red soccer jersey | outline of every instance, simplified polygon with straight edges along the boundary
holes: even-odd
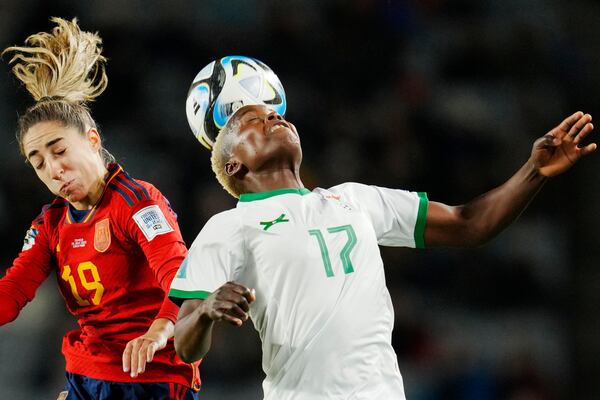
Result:
[[[0,282],[0,325],[13,320],[28,301],[32,300],[38,287],[54,269],[60,290],[70,312],[78,318],[80,329],[69,332],[64,336],[62,350],[66,360],[66,371],[102,380],[125,382],[172,382],[198,389],[200,381],[196,365],[184,363],[176,356],[172,339],[166,348],[158,352],[143,374],[134,379],[122,370],[122,354],[127,342],[146,333],[154,319],[160,317],[175,321],[178,308],[165,299],[171,282],[186,253],[186,248],[178,227],[175,214],[162,194],[151,184],[133,179],[117,164],[111,164],[105,190],[98,204],[79,222],[74,218],[67,201],[60,198],[45,206],[28,231],[23,249]]]

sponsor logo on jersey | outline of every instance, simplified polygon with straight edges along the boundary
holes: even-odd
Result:
[[[72,245],[73,248],[82,248],[86,246],[87,242],[85,239],[81,238],[78,238],[73,240]]]
[[[348,211],[352,211],[352,207],[348,204],[346,202],[342,202],[341,199],[341,195],[329,194],[323,196],[324,199],[334,201],[338,204],[344,209]]]
[[[35,242],[35,238],[37,235],[38,231],[32,226],[26,233],[24,240],[24,245],[23,243],[22,251],[24,251],[28,250],[34,246]]]
[[[99,252],[105,252],[110,246],[111,242],[110,223],[108,217],[95,224],[94,243],[94,248]]]
[[[269,221],[260,221],[260,225],[264,226],[263,230],[266,231],[274,225],[278,223],[287,222],[290,220],[285,218],[285,214],[281,214],[280,216],[273,220]]]
[[[144,208],[135,213],[133,217],[134,220],[148,241],[152,241],[156,236],[174,231],[172,227],[171,227],[162,211],[158,205],[152,205]]]

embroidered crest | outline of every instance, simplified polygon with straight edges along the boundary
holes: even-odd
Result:
[[[100,221],[95,224],[94,247],[98,252],[105,252],[109,247],[111,243],[110,224],[109,219],[107,218]]]

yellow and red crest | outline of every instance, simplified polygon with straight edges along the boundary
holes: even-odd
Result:
[[[108,218],[107,218],[100,221],[95,224],[94,247],[98,252],[105,252],[109,247],[111,242],[110,223]]]

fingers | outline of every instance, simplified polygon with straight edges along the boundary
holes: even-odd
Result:
[[[146,363],[152,361],[154,355],[158,348],[158,344],[150,340],[140,337],[128,342],[122,356],[123,366],[123,372],[130,372],[130,376],[134,378],[145,371]]]
[[[215,320],[218,320],[227,322],[237,327],[240,327],[243,323],[245,319],[243,320],[241,319],[228,314],[227,312],[219,311],[215,311],[215,316],[216,316]]]
[[[123,372],[130,372],[130,377],[136,377],[138,373],[139,368],[138,363],[138,355],[140,344],[139,338],[128,342],[123,353],[123,359],[122,357],[123,365]]]
[[[577,144],[587,136],[594,128],[593,123],[589,122],[584,125],[582,129],[575,133],[574,139],[574,143]]]
[[[217,321],[222,320],[232,323],[237,326],[239,326],[249,318],[247,311],[244,311],[241,307],[234,303],[230,301],[216,301],[211,312],[210,318]]]
[[[591,143],[586,146],[580,149],[580,152],[582,156],[584,156],[593,152],[597,149],[597,147],[596,143]]]
[[[224,285],[230,287],[234,292],[239,294],[243,296],[246,300],[249,303],[253,302],[256,299],[254,290],[240,284],[238,284],[234,282],[229,282]]]
[[[575,123],[584,115],[583,112],[579,111],[568,117],[559,124],[559,128],[561,131],[568,132]]]
[[[254,302],[256,300],[256,296],[255,289],[251,288],[247,296],[246,297],[250,303]]]
[[[250,303],[256,300],[256,296],[254,290],[234,282],[227,282],[207,298],[204,303],[206,314],[211,319],[215,321],[225,321],[237,326],[241,326],[249,317]]]
[[[122,356],[122,360],[123,370],[126,373],[130,371],[131,365],[131,360],[132,344],[130,341],[126,346]]]
[[[148,345],[146,353],[146,362],[152,362],[153,358],[154,355],[158,348],[158,347],[157,343],[153,342],[152,342]]]
[[[568,131],[568,132],[567,136],[571,138],[575,138],[579,132],[580,132],[589,124],[591,125],[592,116],[589,114],[584,114],[572,125]]]
[[[591,122],[593,117],[589,114],[585,114],[572,126],[567,136],[573,140],[573,144],[577,146],[594,130],[594,126]],[[579,155],[582,156],[589,154],[594,151],[595,151],[597,147],[596,143],[591,143],[587,145],[578,149],[579,151]]]

